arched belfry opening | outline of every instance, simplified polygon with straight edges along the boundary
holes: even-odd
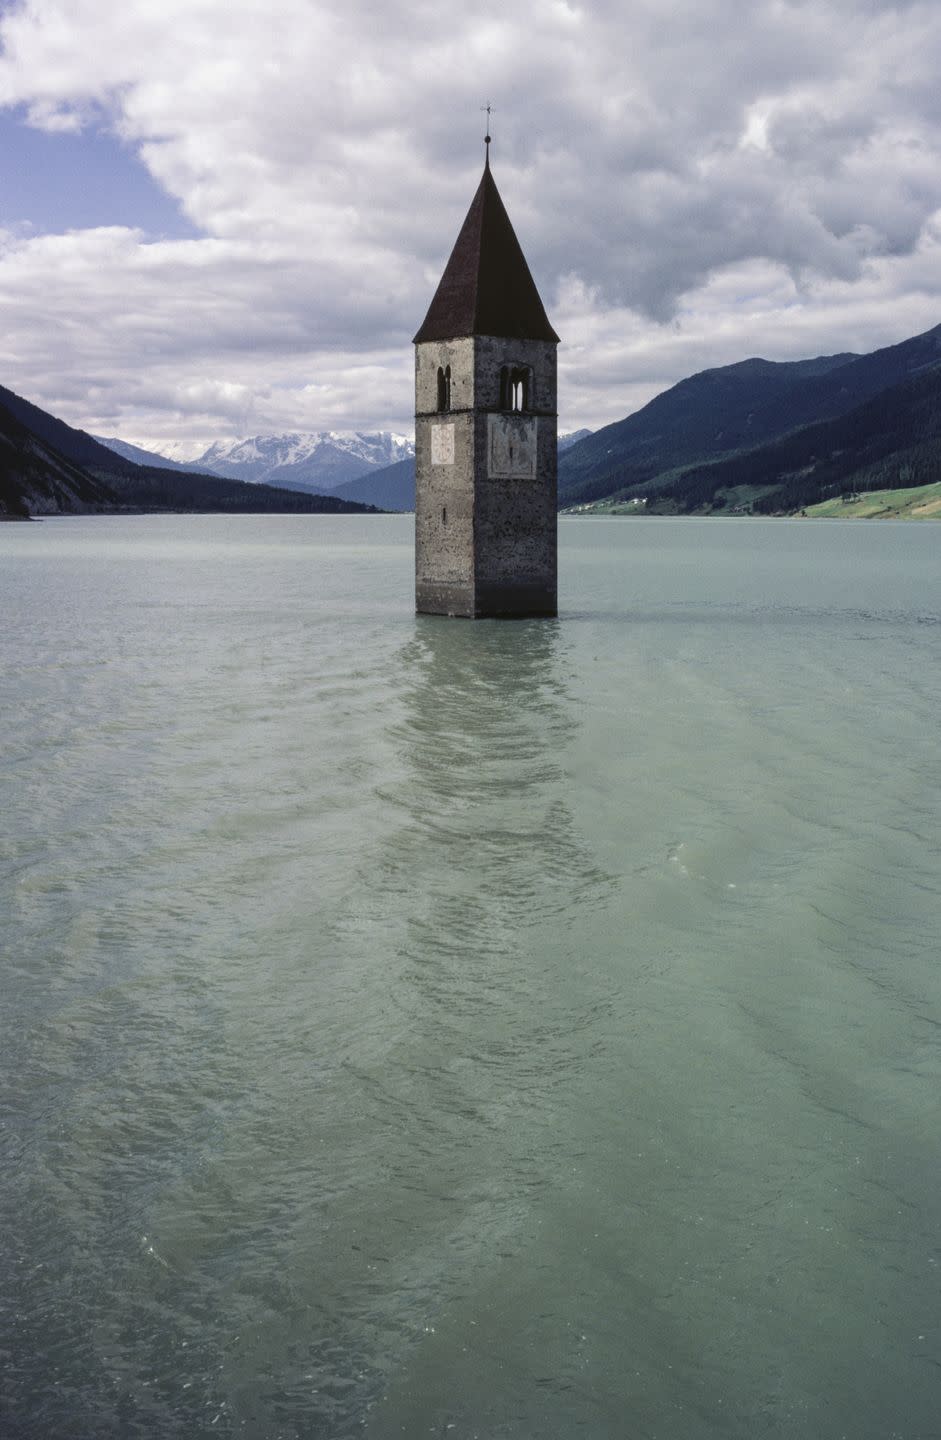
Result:
[[[500,387],[500,410],[521,413],[529,411],[532,380],[532,369],[528,366],[503,366],[501,370]]]
[[[416,608],[420,612],[462,616],[551,616],[557,614],[557,415],[556,352],[558,344],[488,163],[422,325],[416,335]]]

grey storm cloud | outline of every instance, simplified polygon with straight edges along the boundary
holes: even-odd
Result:
[[[153,441],[231,434],[235,416],[256,428],[410,425],[410,337],[418,326],[480,175],[485,102],[493,100],[493,170],[560,334],[564,417],[572,424],[612,420],[691,369],[763,352],[779,358],[888,343],[937,320],[941,154],[941,9],[934,4],[695,0],[663,5],[545,0],[515,8],[489,1],[446,17],[432,4],[313,5],[307,0],[162,0],[24,0],[0,19],[0,104],[52,133],[105,124],[121,137],[196,229],[198,239],[171,241],[126,229],[74,231],[66,213],[55,236],[9,231],[0,241],[3,382],[54,408],[57,370],[69,369],[66,417],[95,427],[104,408],[127,437]],[[94,404],[82,409],[73,376],[95,375]]]

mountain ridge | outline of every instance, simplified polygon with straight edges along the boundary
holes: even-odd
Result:
[[[86,432],[75,429],[6,388],[0,386],[0,518],[26,519],[35,514],[151,512],[156,511],[254,513],[275,511],[285,513],[363,512],[376,508],[336,497],[277,488],[189,470],[184,474],[171,467],[142,466],[111,450]]]
[[[861,356],[842,354],[794,362],[776,362],[754,359],[704,371],[679,382],[633,414],[599,431],[560,458],[560,505],[565,508],[625,497],[666,495],[685,512],[684,474],[695,488],[702,485],[704,467],[747,465],[745,458],[809,426],[834,420],[941,363],[941,325],[912,338]]]
[[[27,519],[36,514],[92,513],[107,506],[113,498],[109,489],[22,423],[9,407],[0,400],[0,518]]]
[[[642,513],[782,513],[826,500],[843,489],[888,488],[941,481],[941,324],[917,336],[862,356],[846,352],[799,361],[777,362],[754,357],[686,377],[629,416],[592,434],[560,436],[559,508],[576,509],[643,500]],[[164,509],[305,510],[376,508],[406,510],[414,508],[413,442],[392,432],[292,432],[217,444],[204,453],[217,465],[282,481],[281,485],[198,468],[200,461],[142,464],[131,457],[151,454],[117,438],[107,442],[71,426],[0,386],[0,509],[11,515],[34,509]],[[312,493],[308,467],[319,460],[326,464],[331,480],[327,495]],[[391,453],[400,456],[390,464],[379,463]]]
[[[288,431],[269,435],[256,435],[232,442],[216,442],[190,464],[206,471],[252,483],[276,484],[289,479],[294,487],[331,491],[348,481],[395,463],[415,453],[413,440],[391,431]]]
[[[393,431],[287,431],[215,442],[194,459],[183,461],[154,452],[115,437],[92,437],[116,453],[135,462],[184,471],[213,474],[250,483],[262,483],[310,493],[328,492],[353,479],[395,463],[414,453],[414,441]]]

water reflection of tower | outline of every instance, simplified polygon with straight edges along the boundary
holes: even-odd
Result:
[[[379,1234],[385,1262],[369,1300],[371,1323],[389,1307],[401,1327],[403,1298],[422,1322],[422,1343],[433,1326],[443,1340],[408,1348],[383,1386],[383,1401],[369,1422],[378,1435],[417,1434],[429,1429],[428,1388],[476,1364],[464,1336],[449,1352],[445,1337],[463,1314],[478,1327],[514,1256],[537,1252],[546,1199],[557,1185],[562,1156],[571,1169],[572,1133],[611,1025],[610,969],[599,965],[590,941],[612,888],[575,827],[567,765],[580,720],[566,683],[571,638],[552,620],[458,622],[423,616],[389,665],[379,838],[365,856],[343,937],[349,970],[370,975],[345,1017],[353,1040],[344,1037],[345,1071],[353,1083],[356,1152],[364,1157],[355,1208],[357,1235]],[[529,1262],[519,1262],[512,1275],[531,1285]]]
[[[474,1008],[525,996],[552,943],[561,943],[583,907],[594,905],[609,886],[576,830],[567,792],[565,753],[579,723],[563,678],[567,642],[558,625],[535,621],[458,627],[431,618],[418,620],[413,638],[400,652],[400,713],[390,737],[399,759],[401,779],[385,797],[399,807],[402,820],[384,867],[386,884],[394,877],[411,898],[403,937],[409,972],[427,1003],[438,999],[452,1017],[460,1000]]]

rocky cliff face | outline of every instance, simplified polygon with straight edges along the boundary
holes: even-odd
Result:
[[[21,519],[34,515],[93,513],[109,507],[114,499],[110,489],[73,463],[22,425],[5,406],[0,405],[0,518]]]

